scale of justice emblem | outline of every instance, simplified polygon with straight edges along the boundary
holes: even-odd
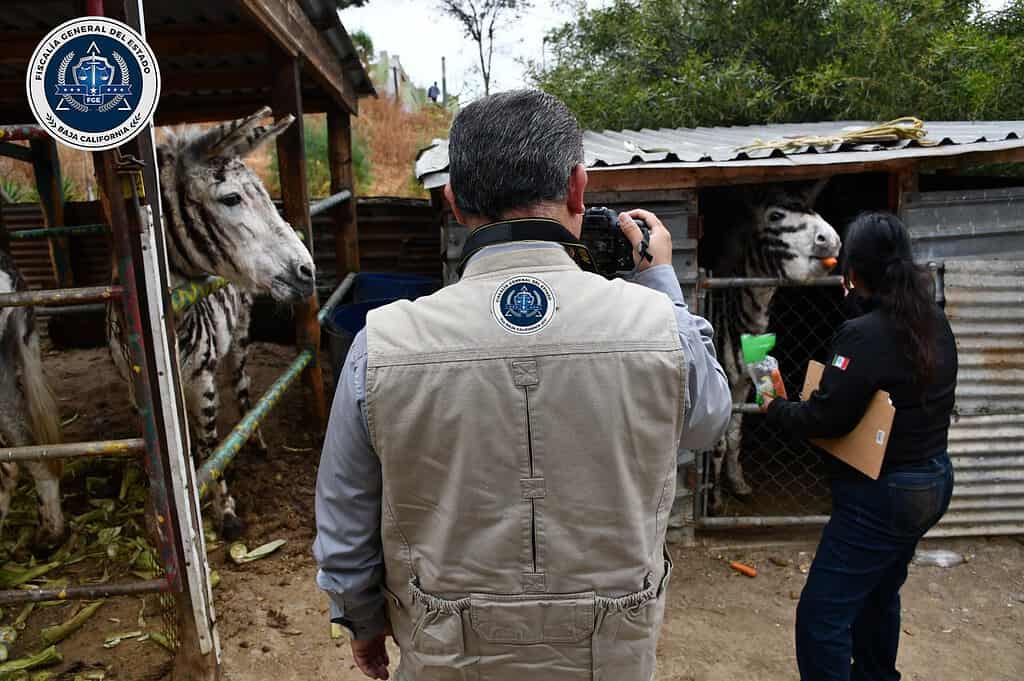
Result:
[[[54,92],[62,98],[55,111],[65,111],[71,109],[81,112],[86,112],[92,109],[102,112],[113,110],[130,111],[134,109],[126,98],[132,95],[131,79],[127,62],[119,52],[112,51],[110,57],[116,64],[112,66],[107,57],[101,55],[96,43],[92,42],[87,51],[70,70],[75,84],[66,84],[68,67],[76,54],[72,51],[68,52],[58,69],[58,77]],[[115,76],[119,77],[119,83],[114,84]]]
[[[495,319],[502,328],[511,333],[518,335],[527,335],[536,333],[548,325],[552,318],[556,307],[553,293],[548,285],[540,279],[530,276],[518,276],[507,280],[499,286],[494,295],[492,303],[492,312]]]

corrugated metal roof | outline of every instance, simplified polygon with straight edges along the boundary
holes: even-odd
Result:
[[[1021,331],[1024,327],[1024,262],[1018,260],[975,259],[946,261],[944,278],[947,314],[956,337],[960,364],[956,394],[956,416],[950,430],[949,452],[955,468],[956,485],[950,511],[928,536],[949,536],[1024,533],[1024,342]]]
[[[922,146],[910,139],[891,144],[836,144],[804,147],[788,152],[764,149],[741,152],[740,148],[759,141],[808,136],[827,137],[854,130],[872,127],[878,123],[863,121],[848,121],[728,127],[626,130],[620,131],[584,131],[585,164],[592,168],[658,163],[714,166],[734,163],[746,165],[774,165],[807,162],[819,164],[881,161],[896,157],[909,158],[950,155],[979,151],[1024,147],[1024,121],[964,121],[958,122],[926,121],[927,139],[938,142],[940,146]],[[434,140],[431,146],[421,151],[416,163],[416,177],[429,189],[447,182],[447,140]]]

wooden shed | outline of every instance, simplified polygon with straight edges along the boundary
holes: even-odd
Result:
[[[949,436],[958,482],[951,510],[932,535],[1024,534],[1024,348],[1022,344],[1024,289],[1024,121],[924,122],[925,138],[862,142],[844,141],[840,136],[877,124],[853,121],[715,128],[605,131],[584,131],[584,148],[589,177],[587,203],[621,209],[644,207],[658,214],[673,234],[674,266],[692,308],[707,316],[717,284],[748,286],[767,284],[718,281],[708,269],[712,257],[731,237],[713,209],[734,187],[831,178],[818,205],[819,212],[840,231],[862,209],[885,209],[901,214],[911,232],[919,259],[930,264],[958,340],[961,363],[956,419]],[[710,470],[706,453],[681,453],[680,496],[672,523],[677,539],[692,536],[693,529],[819,524],[827,518],[829,498],[818,456],[805,444],[786,441],[777,434],[758,431],[749,440],[767,439],[775,444],[768,452],[754,452],[746,442],[759,417],[745,419],[743,455],[761,494],[750,500],[734,500],[718,514],[709,509]],[[840,316],[838,282],[834,276],[821,287],[781,288],[773,300],[773,321],[790,339],[801,346],[783,361],[798,380],[809,358],[820,357]],[[441,213],[447,256],[446,280],[451,282],[467,231],[446,210],[441,188],[447,181],[448,153],[446,140],[438,140],[419,155],[415,172]],[[736,405],[736,411],[757,414],[752,405]]]

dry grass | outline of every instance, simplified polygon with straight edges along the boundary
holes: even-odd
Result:
[[[371,181],[363,194],[371,196],[406,196],[425,197],[426,194],[414,179],[414,163],[417,152],[430,143],[433,138],[446,138],[452,117],[447,110],[431,105],[414,112],[405,112],[391,100],[385,98],[377,99],[361,99],[359,116],[354,121],[355,134],[366,142],[370,167]]]
[[[415,112],[404,111],[391,100],[366,98],[360,102],[360,114],[353,121],[356,143],[369,162],[369,175],[356,187],[359,195],[370,196],[427,197],[413,176],[416,153],[434,138],[447,136],[451,116],[448,111],[432,105]],[[59,145],[62,170],[71,200],[84,200],[90,187],[95,197],[95,182],[89,154]],[[307,158],[307,164],[318,165],[323,172],[311,172],[311,196],[326,195],[328,181],[326,169],[326,155],[325,126],[322,116],[307,116],[306,135],[319,138],[307,140],[307,154],[318,158]],[[16,201],[37,201],[31,164],[0,156],[0,185],[17,192]],[[274,195],[280,194],[272,148],[268,147],[246,159]],[[200,129],[213,124],[203,124]]]

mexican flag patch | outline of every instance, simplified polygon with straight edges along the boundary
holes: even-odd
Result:
[[[837,354],[833,358],[831,364],[832,366],[844,371],[848,368],[850,362],[849,358]]]

